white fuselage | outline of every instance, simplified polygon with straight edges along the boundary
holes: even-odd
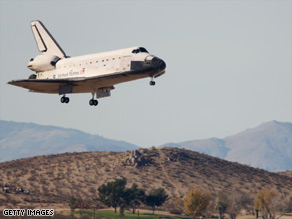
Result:
[[[131,70],[131,61],[144,61],[147,56],[152,56],[147,53],[143,53],[133,54],[131,51],[137,47],[132,48],[112,51],[81,56],[74,57],[70,58],[60,59],[56,64],[54,70],[45,71],[41,71],[37,72],[37,79],[57,79],[80,78],[84,78],[97,76],[111,74],[118,74],[122,72],[129,71]]]

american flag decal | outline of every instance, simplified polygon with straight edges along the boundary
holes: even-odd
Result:
[[[81,74],[85,74],[85,69],[84,67],[81,71],[80,69],[80,74],[83,75]]]

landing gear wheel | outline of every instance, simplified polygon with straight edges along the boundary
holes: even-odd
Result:
[[[155,85],[155,81],[150,81],[150,85],[153,86]]]
[[[70,99],[67,97],[63,96],[63,98],[62,96],[60,100],[61,102],[62,103],[67,103],[65,104],[69,103]]]
[[[98,104],[98,100],[90,99],[89,104],[91,106],[97,106]]]
[[[70,100],[69,97],[65,97],[65,103],[68,104]]]
[[[64,95],[63,97],[61,97],[60,101],[62,102],[60,103],[65,103],[65,101],[66,97]]]

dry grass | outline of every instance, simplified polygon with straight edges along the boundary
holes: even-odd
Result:
[[[274,173],[223,160],[191,151],[187,150],[172,148],[165,148],[157,149],[156,148],[139,150],[143,158],[137,167],[126,165],[126,160],[129,156],[131,152],[118,153],[112,152],[102,152],[68,153],[56,155],[42,156],[1,163],[0,164],[0,186],[9,185],[11,192],[7,193],[0,191],[0,208],[22,206],[49,206],[68,207],[68,203],[69,197],[73,195],[85,199],[93,199],[97,197],[97,188],[102,184],[117,178],[127,177],[129,187],[134,183],[143,188],[148,192],[153,188],[163,187],[171,198],[183,197],[189,189],[196,186],[212,192],[215,196],[221,192],[235,190],[241,191],[253,197],[258,191],[264,187],[268,187],[277,190],[287,201],[292,195],[292,178],[287,176]],[[30,190],[30,194],[26,195],[22,193],[15,193],[16,186],[21,188]]]

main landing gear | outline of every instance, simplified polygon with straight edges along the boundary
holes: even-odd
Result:
[[[96,92],[97,91],[90,92],[92,93],[92,99],[89,100],[89,105],[92,106],[97,106],[98,104],[98,100],[96,99],[94,99]]]
[[[62,102],[60,103],[64,103],[68,104],[70,100],[68,96],[67,98],[64,94],[63,98],[62,96],[60,100]]]

